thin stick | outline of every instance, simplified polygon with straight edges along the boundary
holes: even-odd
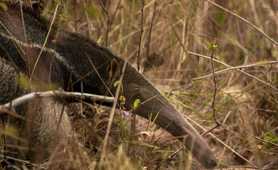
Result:
[[[20,3],[20,8],[21,18],[23,30],[24,38],[27,43],[28,40],[26,32],[25,22],[24,17],[23,8],[23,4],[22,0],[20,0],[19,5]]]
[[[112,108],[110,112],[109,120],[104,139],[102,150],[101,154],[100,163],[99,165],[101,166],[106,156],[107,150],[108,140],[110,133],[112,125],[112,124],[114,117],[116,108],[118,101],[119,95],[120,97],[120,92],[123,80],[124,75],[127,65],[127,60],[126,60],[123,66],[122,70],[122,74],[121,74],[118,86],[116,90],[115,98],[114,99]]]
[[[211,131],[220,126],[222,124],[217,120],[216,115],[215,103],[217,91],[217,86],[216,77],[214,73],[215,72],[214,61],[213,62],[215,50],[214,45],[212,45],[212,52],[210,58],[211,67],[212,71],[213,83],[214,84],[213,97],[212,101],[211,106],[213,113],[213,117],[216,124],[216,126],[210,130],[208,131]]]
[[[150,55],[150,50],[152,38],[152,34],[155,18],[156,18],[157,4],[156,0],[154,1],[153,10],[150,26],[149,31],[147,44],[146,55],[148,58]]]
[[[44,42],[41,50],[40,51],[40,52],[35,62],[33,69],[31,73],[30,80],[31,80],[36,68],[41,56],[43,52],[43,50],[45,47],[48,41],[50,34],[51,31],[55,20],[57,15],[58,9],[60,4],[58,3],[55,8],[55,9],[52,20],[50,24],[49,30],[48,31]]]
[[[100,1],[101,8],[102,8],[107,18],[106,25],[105,38],[104,42],[105,41],[104,43],[105,47],[108,47],[109,43],[109,34],[111,30],[109,29],[111,29],[115,18],[118,10],[119,10],[121,2],[121,0],[118,0],[117,5],[117,6],[114,12],[112,12],[112,15],[110,15],[108,10],[107,10],[103,1]],[[111,5],[110,4],[108,1],[109,4],[107,6]]]
[[[262,139],[256,136],[255,135],[255,139],[256,139],[264,143],[270,144],[278,148],[278,144],[274,143],[273,142]]]
[[[172,26],[172,30],[173,30],[178,41],[185,53],[186,51],[187,53],[188,54],[200,57],[211,60],[211,57],[201,54],[191,51],[186,48],[182,42],[175,29],[176,28]],[[263,84],[273,89],[277,92],[278,92],[278,88],[277,88],[270,83],[267,82],[255,76],[240,69],[236,69],[236,71],[238,71],[249,77],[254,79]],[[226,63],[221,61],[214,58],[212,60],[215,62],[219,63],[229,68],[233,68],[234,67]]]
[[[261,66],[274,64],[278,64],[278,61],[262,61],[264,62],[260,62],[249,64],[244,65],[236,66],[231,67],[220,70],[214,72],[215,76],[217,74],[221,74],[231,70],[233,70],[245,68],[257,67]],[[212,73],[202,76],[191,79],[194,81],[195,80],[199,80],[208,78],[212,76]]]
[[[137,68],[138,72],[140,72],[140,68],[141,54],[142,42],[144,30],[144,8],[145,4],[144,0],[142,0],[141,16],[140,29],[140,34],[138,47],[137,58]]]
[[[87,59],[88,57],[89,62],[93,69],[95,73],[96,73],[102,84],[105,88],[105,90],[107,90],[109,94],[109,95],[114,96],[114,95],[111,91],[107,84],[100,74],[95,65],[90,57],[86,55]]]
[[[278,88],[272,85],[272,84],[265,81],[253,75],[242,70],[238,68],[235,68],[236,71],[240,72],[245,75],[256,80],[261,83],[273,89],[277,92],[278,90]],[[207,59],[210,59],[210,57],[205,55],[201,54],[191,51],[187,50],[187,52],[188,54],[200,57]],[[234,67],[226,63],[221,61],[214,58],[213,61],[217,63],[221,64],[229,68],[234,68]]]
[[[278,46],[278,42],[276,41],[268,35],[261,29],[257,26],[248,20],[242,17],[228,9],[210,0],[207,0],[209,3],[216,7],[220,9],[237,18],[244,22],[248,25],[255,29],[256,31],[260,33],[266,38],[271,41],[274,45]]]

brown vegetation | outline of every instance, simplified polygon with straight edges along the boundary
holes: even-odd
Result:
[[[138,1],[134,0],[89,0],[83,1],[73,0],[60,3],[56,23],[62,28],[83,34],[110,48],[114,52],[133,63],[141,71],[158,87],[165,92],[165,96],[196,125],[201,132],[209,132],[205,134],[218,158],[220,168],[240,169],[278,169],[277,161],[278,153],[278,75],[277,70],[278,42],[278,3],[274,0],[246,0],[242,1],[200,0],[165,0],[161,1],[153,0]],[[124,117],[120,112],[115,118],[109,140],[109,150],[102,164],[102,169],[203,169],[197,164],[192,162],[192,157],[183,149],[179,149],[181,145],[167,134],[158,130],[154,125],[137,118],[136,133],[130,129],[131,120],[130,115]],[[82,155],[80,151],[72,159],[76,168],[89,168],[94,169],[99,167],[101,144],[105,135],[105,129],[108,119],[107,108],[101,108],[90,105],[77,104],[76,109],[71,109],[74,113],[68,117],[74,121],[73,127],[78,138],[88,151],[89,155]],[[43,15],[51,19],[58,1],[45,1]],[[72,148],[67,154],[77,153],[73,143],[68,143],[67,147]],[[62,156],[51,160],[60,161]],[[147,63],[150,68],[144,69]],[[158,57],[154,61],[151,57]],[[90,126],[91,132],[87,131]]]

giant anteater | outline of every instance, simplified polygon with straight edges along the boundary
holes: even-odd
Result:
[[[48,29],[48,24],[43,21],[29,9],[24,9],[24,15],[23,13],[24,23],[21,19],[21,15],[19,7],[15,5],[11,5],[6,11],[0,11],[0,55],[8,61],[18,70],[25,73],[31,79],[36,82],[49,83],[54,83],[65,90],[72,91],[82,91],[99,94],[108,95],[114,95],[115,91],[114,83],[119,80],[120,75],[124,74],[122,92],[126,99],[125,106],[126,109],[131,109],[135,99],[139,99],[144,102],[133,112],[148,119],[151,113],[158,114],[154,122],[184,142],[186,147],[191,150],[195,158],[208,168],[216,167],[216,160],[206,141],[198,133],[183,117],[180,113],[178,113],[150,82],[149,82],[128,63],[125,72],[121,71],[125,61],[111,53],[108,49],[99,46],[94,41],[75,33],[71,33],[64,31],[58,31],[54,30],[50,35],[47,45],[40,56],[41,47],[46,37]],[[45,90],[43,89],[34,89],[37,90]]]

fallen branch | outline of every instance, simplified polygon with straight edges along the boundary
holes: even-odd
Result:
[[[85,93],[72,92],[56,91],[47,91],[43,92],[34,92],[24,95],[13,100],[8,103],[4,104],[5,105],[0,105],[0,110],[2,109],[13,108],[21,105],[27,103],[27,102],[36,98],[40,98],[55,97],[59,99],[76,101],[81,100],[90,101],[92,102],[93,101],[109,103],[113,103],[114,99],[113,97],[104,96],[91,94]]]

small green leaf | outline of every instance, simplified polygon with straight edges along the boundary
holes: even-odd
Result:
[[[214,18],[217,24],[220,24],[218,25],[223,26],[225,22],[225,13],[223,11],[219,11],[215,14]]]
[[[23,74],[19,74],[18,78],[17,76],[17,81],[19,85],[22,89],[29,89],[33,88],[31,89],[44,90],[54,90],[59,88],[60,87],[56,84],[52,83],[47,83],[36,81],[30,81],[30,80],[27,76]]]
[[[218,48],[218,45],[215,43],[210,43],[208,47],[210,51],[211,50],[214,50]]]
[[[22,142],[26,142],[25,139],[22,138],[19,134],[20,129],[16,126],[14,126],[10,124],[8,125],[6,125],[4,129],[0,131],[0,137],[5,136],[7,136],[11,138]]]
[[[126,99],[122,94],[119,98],[120,105],[124,105],[126,101]]]
[[[270,144],[271,143],[274,143],[274,144],[278,144],[278,136],[272,132],[266,132],[265,134],[264,132],[263,139],[264,140],[268,142],[270,142],[270,143],[266,143],[265,142],[265,146],[268,148],[270,148],[274,145]]]
[[[263,139],[272,143],[278,144],[278,136],[271,132],[266,132],[268,133],[265,133],[263,138],[265,138]]]
[[[27,76],[23,74],[19,74],[19,77],[18,75],[17,80],[20,86],[25,89],[29,89],[31,87],[30,84],[29,80]]]
[[[99,17],[100,16],[100,12],[99,7],[98,9],[95,5],[91,4],[93,5],[90,5],[85,9],[87,13],[90,18],[95,19]]]
[[[139,99],[135,99],[133,103],[132,109],[135,110],[140,106],[141,102],[141,100]]]
[[[6,126],[5,129],[5,133],[8,134],[10,135],[8,136],[16,136],[14,137],[18,136],[18,129],[10,125],[8,126]]]

